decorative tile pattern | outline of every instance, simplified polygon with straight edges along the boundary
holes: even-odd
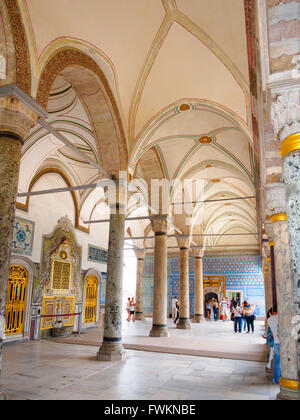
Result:
[[[33,240],[34,230],[34,222],[20,218],[21,217],[16,217],[14,222],[13,229],[12,253],[16,254],[31,255],[32,253]]]
[[[243,294],[243,298],[247,298],[249,302],[257,304],[255,312],[257,316],[265,316],[264,299],[264,279],[261,270],[261,265],[260,256],[209,256],[203,258],[203,272],[204,276],[219,276],[221,275],[225,277],[225,286],[226,290],[240,290]],[[179,296],[179,284],[180,262],[179,256],[168,257],[168,312],[171,313],[171,300],[175,295]],[[143,309],[145,313],[152,313],[153,287],[153,257],[148,256],[145,259],[144,276]],[[191,316],[194,312],[194,259],[192,256],[189,260],[190,301],[190,310]]]
[[[102,248],[97,247],[93,245],[88,245],[88,260],[93,262],[104,263],[102,264],[107,264],[108,256],[108,251]]]

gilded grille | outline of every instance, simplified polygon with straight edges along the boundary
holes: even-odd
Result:
[[[10,267],[7,295],[6,311],[5,318],[5,334],[8,335],[18,334],[23,332],[25,315],[26,305],[26,297],[28,274],[25,268],[18,265],[14,265]]]
[[[96,321],[97,296],[97,278],[93,275],[89,275],[86,281],[85,302],[84,323],[91,323]]]

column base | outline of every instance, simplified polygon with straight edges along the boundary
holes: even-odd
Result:
[[[191,329],[190,320],[189,318],[179,318],[179,320],[177,324],[177,328],[180,329]]]
[[[152,329],[150,331],[149,336],[152,337],[169,337],[169,333],[166,325],[152,325]]]
[[[282,378],[281,377],[279,381],[280,385],[280,391],[278,395],[277,396],[277,400],[300,400],[300,390],[298,389],[298,385],[297,381],[286,380]],[[287,387],[283,386],[285,385],[289,386]]]
[[[97,360],[104,361],[121,361],[125,360],[126,356],[126,354],[123,346],[121,342],[113,343],[115,342],[106,342],[104,340],[96,356]]]
[[[135,312],[135,320],[137,320],[144,321],[145,319],[144,314],[143,316],[143,312]]]
[[[193,322],[196,323],[200,323],[205,321],[204,315],[202,314],[195,314],[194,317]]]

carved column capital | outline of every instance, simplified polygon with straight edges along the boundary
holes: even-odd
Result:
[[[168,215],[158,215],[156,216],[152,216],[150,217],[151,223],[152,228],[155,234],[167,234],[168,231],[170,226],[170,223]]]
[[[288,137],[300,132],[300,79],[286,79],[284,80],[277,80],[269,85],[271,93],[271,119],[275,134],[276,134],[281,142]]]
[[[196,258],[203,258],[205,250],[205,246],[201,246],[193,248],[193,256]]]

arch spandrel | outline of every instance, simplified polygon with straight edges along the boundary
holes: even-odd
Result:
[[[100,164],[107,172],[123,170],[127,170],[127,160],[128,162],[126,139],[119,111],[112,92],[104,74],[95,61],[83,52],[72,48],[65,48],[57,51],[52,55],[42,70],[38,86],[36,101],[46,109],[52,86],[57,76],[60,75],[66,79],[73,87],[81,101],[89,118],[89,121],[94,133],[97,146]],[[112,149],[115,153],[110,153]]]

